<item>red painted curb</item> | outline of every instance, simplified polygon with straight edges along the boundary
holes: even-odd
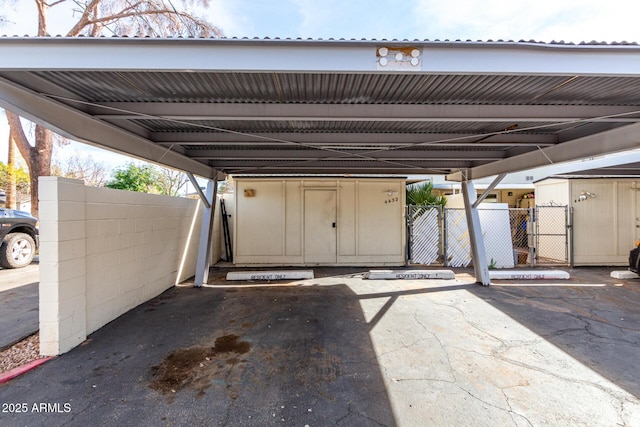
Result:
[[[36,368],[49,360],[53,358],[53,356],[45,357],[46,358],[37,359],[22,366],[18,367],[6,372],[0,373],[0,384],[7,382],[16,377]]]

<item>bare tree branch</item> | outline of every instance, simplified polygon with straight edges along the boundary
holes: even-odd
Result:
[[[81,35],[100,36],[105,30],[117,35],[144,35],[153,34],[159,36],[182,36],[219,37],[223,35],[220,29],[187,11],[190,6],[197,5],[206,7],[210,4],[208,0],[181,0],[182,9],[175,8],[173,0],[72,0],[74,16],[80,15],[72,28],[67,33],[68,38]],[[7,110],[7,116],[16,145],[27,163],[31,177],[31,187],[32,213],[37,216],[38,210],[37,177],[51,175],[51,158],[54,145],[53,133],[39,125],[35,127],[34,137],[34,146],[30,145],[19,117]],[[38,12],[38,36],[48,36],[48,12],[51,8],[68,2],[68,0],[35,0]],[[0,4],[11,2],[13,0],[0,0]],[[6,16],[0,15],[0,25]]]

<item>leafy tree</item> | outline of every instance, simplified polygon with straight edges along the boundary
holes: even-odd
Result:
[[[34,0],[37,6],[38,16],[37,36],[49,36],[48,27],[48,12],[50,8],[73,4],[73,16],[78,17],[75,23],[66,34],[67,38],[82,35],[90,36],[111,35],[150,35],[159,37],[170,36],[189,36],[216,37],[222,35],[219,29],[185,10],[194,5],[208,7],[209,0],[180,0],[183,10],[175,8],[172,0],[141,0],[137,1],[125,0],[58,0],[54,1]],[[38,216],[38,177],[51,175],[51,164],[54,138],[52,132],[40,125],[36,125],[33,137],[33,146],[30,142],[18,115],[5,110],[11,131],[17,146],[27,164],[31,179],[31,206],[33,215]],[[0,6],[11,3],[11,0],[0,0]],[[2,19],[7,21],[10,17],[2,15]]]
[[[434,194],[433,192],[434,188],[431,182],[427,181],[427,182],[412,184],[406,187],[406,203],[409,205],[440,205],[443,209],[446,205],[446,197]]]
[[[181,172],[148,164],[142,165],[138,165],[130,163],[125,166],[115,170],[113,179],[106,183],[106,187],[117,189],[166,195],[171,196],[178,196],[180,191],[184,186],[187,180],[185,174]]]
[[[154,187],[156,177],[156,173],[153,167],[149,165],[139,166],[133,163],[130,163],[126,166],[115,170],[113,179],[106,183],[106,187],[116,189],[140,192],[150,192]]]

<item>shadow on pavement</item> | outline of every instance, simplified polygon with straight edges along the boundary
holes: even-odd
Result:
[[[2,415],[8,422],[29,425],[48,424],[99,425],[345,425],[349,426],[396,425],[369,334],[369,329],[355,295],[347,285],[311,286],[211,289],[174,288],[117,319],[92,335],[85,344],[0,388],[3,402],[53,403],[61,410],[54,414],[33,413]]]

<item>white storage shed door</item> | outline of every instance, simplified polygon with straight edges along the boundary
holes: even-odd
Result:
[[[304,259],[305,263],[333,263],[337,262],[337,226],[336,222],[337,214],[337,195],[335,190],[317,190],[305,190],[304,195]]]

